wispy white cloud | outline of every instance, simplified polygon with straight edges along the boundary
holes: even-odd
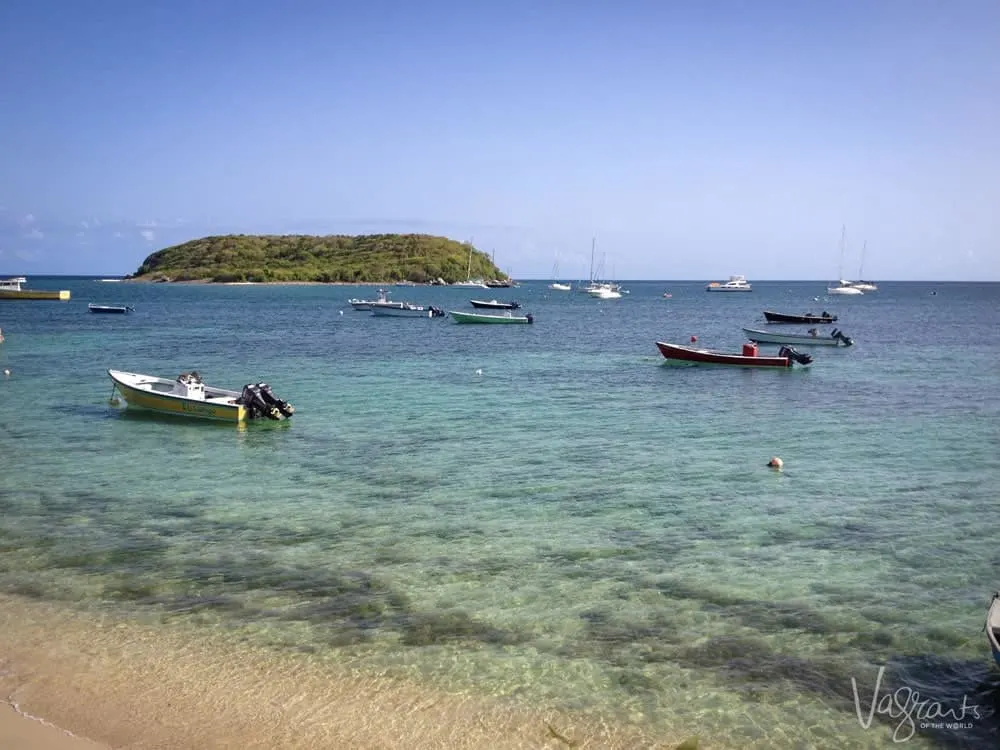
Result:
[[[30,226],[36,222],[36,217],[32,213],[28,213],[21,217],[19,222],[22,227],[26,227]]]
[[[34,227],[26,232],[24,236],[30,239],[41,239],[45,237],[44,233],[40,230]]]
[[[152,230],[148,229],[144,229],[139,232],[140,234],[146,241],[151,242],[155,239],[155,234]]]
[[[148,221],[139,222],[135,225],[139,228],[148,228],[152,229],[161,225],[155,220],[146,220]]]
[[[113,234],[114,239],[115,238],[122,238],[123,236],[122,232],[116,230]]]
[[[76,234],[77,237],[84,237],[86,233],[83,231],[78,231]]]

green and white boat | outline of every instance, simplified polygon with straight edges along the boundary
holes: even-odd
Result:
[[[454,319],[456,323],[506,324],[529,324],[533,323],[533,316],[530,314],[522,315],[513,315],[509,310],[503,314],[493,314],[473,313],[454,311],[449,311],[449,313]]]

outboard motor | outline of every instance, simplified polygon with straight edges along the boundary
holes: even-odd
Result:
[[[244,386],[238,402],[247,408],[250,419],[268,418],[275,420],[282,420],[294,413],[294,408],[286,402],[275,397],[269,386],[265,382],[256,384],[248,384]]]
[[[255,384],[248,384],[243,387],[241,395],[237,402],[246,407],[249,419],[270,418],[275,419],[280,417],[280,412],[268,405]]]
[[[270,387],[267,383],[262,382],[255,385],[263,399],[269,406],[277,408],[286,418],[294,414],[294,407],[287,402],[276,397]]]
[[[813,360],[812,356],[807,353],[803,353],[797,352],[793,347],[782,346],[779,351],[778,356],[787,358],[792,361],[804,366],[811,364]]]
[[[852,346],[854,343],[852,339],[844,334],[839,329],[835,329],[831,334],[832,338],[838,339],[843,342],[845,346]]]
[[[430,316],[433,317],[442,317],[445,315],[445,311],[443,309],[433,306],[429,306]]]
[[[532,324],[534,319],[532,314],[528,313],[525,317],[526,317],[528,324]]]

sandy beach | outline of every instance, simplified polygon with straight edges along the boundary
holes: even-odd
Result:
[[[0,706],[0,746],[5,750],[109,750],[109,746],[70,734],[64,730],[39,719],[29,718],[18,713],[8,702]]]
[[[602,721],[523,706],[484,696],[447,693],[377,675],[356,673],[335,664],[232,641],[196,639],[182,628],[119,621],[100,615],[82,615],[32,600],[0,595],[0,747],[4,750],[189,750],[193,748],[310,748],[392,749],[535,748],[674,748],[685,738],[651,738],[629,729],[609,726]]]

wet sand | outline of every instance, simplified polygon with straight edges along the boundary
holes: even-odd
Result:
[[[0,707],[0,747],[4,750],[110,750],[108,746],[93,742],[87,739],[74,736],[59,728],[38,719],[29,718],[19,714],[9,703],[2,703]]]
[[[310,748],[392,749],[535,748],[674,748],[685,737],[653,738],[596,720],[555,711],[537,710],[490,697],[442,692],[379,675],[362,674],[314,657],[283,653],[173,626],[117,621],[106,616],[77,614],[40,602],[0,594],[0,747],[4,750],[187,750],[191,748]],[[49,725],[20,716],[18,712],[45,719]]]

